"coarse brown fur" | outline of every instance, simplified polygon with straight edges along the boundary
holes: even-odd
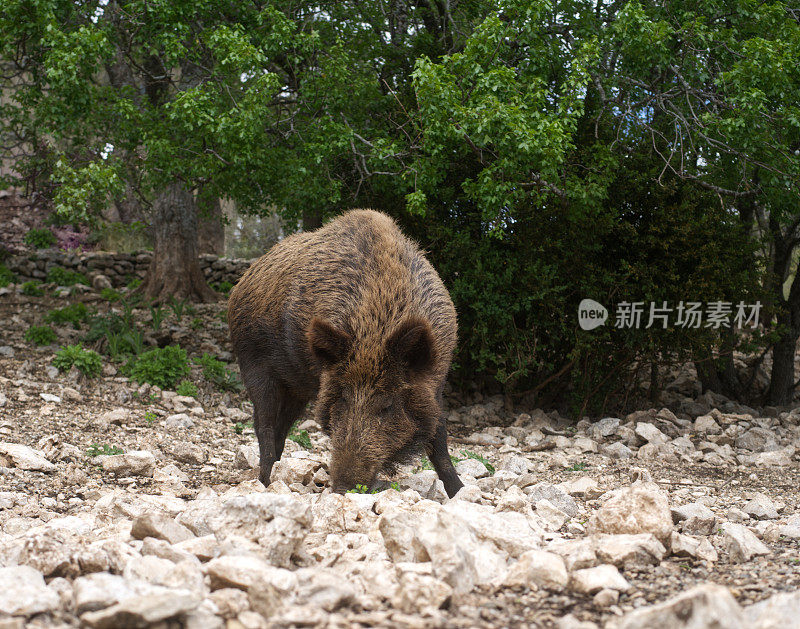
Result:
[[[261,481],[267,485],[273,463],[280,458],[288,431],[309,400],[316,398],[316,418],[332,440],[331,475],[335,491],[343,491],[357,484],[372,485],[378,472],[387,471],[423,445],[451,497],[462,486],[448,456],[442,405],[442,392],[456,342],[457,325],[455,308],[443,283],[417,246],[403,235],[390,217],[371,210],[353,210],[315,231],[297,234],[284,239],[251,266],[230,294],[228,313],[231,338],[245,385],[254,405],[254,424],[260,447]]]

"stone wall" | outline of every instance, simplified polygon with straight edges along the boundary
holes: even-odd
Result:
[[[131,253],[98,252],[76,253],[51,250],[42,250],[28,255],[11,257],[5,262],[6,266],[18,276],[18,281],[39,280],[44,281],[50,268],[57,266],[81,272],[91,280],[97,275],[105,275],[115,287],[122,287],[135,278],[143,278],[152,259],[152,252],[146,251]],[[253,260],[220,258],[214,255],[204,254],[200,256],[200,265],[209,283],[229,282],[235,284]]]

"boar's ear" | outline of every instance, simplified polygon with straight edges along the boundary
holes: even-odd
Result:
[[[329,367],[343,360],[349,351],[352,339],[347,333],[335,327],[323,320],[315,317],[310,324],[307,335],[312,355],[319,364],[324,367]]]
[[[433,367],[435,360],[435,353],[433,335],[430,325],[427,321],[417,318],[411,318],[402,323],[392,334],[387,342],[387,348],[390,354],[403,363],[413,374],[422,375]]]

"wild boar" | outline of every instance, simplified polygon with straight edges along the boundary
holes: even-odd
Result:
[[[254,406],[254,426],[260,447],[260,481],[267,486],[273,465],[281,456],[288,432],[309,401],[315,400],[315,418],[331,439],[330,474],[334,491],[341,493],[361,483],[372,488],[379,472],[392,473],[396,466],[423,447],[451,497],[463,486],[449,458],[442,395],[457,337],[456,312],[445,286],[416,244],[404,236],[390,217],[372,210],[351,210],[315,231],[295,234],[279,242],[249,268],[230,294],[228,313],[231,341],[247,391]]]

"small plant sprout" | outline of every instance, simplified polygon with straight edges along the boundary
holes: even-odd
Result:
[[[293,441],[301,446],[306,449],[312,449],[312,443],[309,436],[308,431],[298,429],[296,426],[292,426],[292,427],[288,436],[288,439]]]
[[[82,323],[88,319],[89,315],[87,306],[81,302],[77,302],[60,309],[51,310],[45,317],[46,321],[56,324],[60,324],[71,323],[74,329],[79,329]]]
[[[39,326],[31,326],[26,332],[24,337],[27,342],[41,346],[50,345],[56,342],[57,336],[54,330],[50,326],[44,325]]]
[[[0,288],[3,288],[16,281],[16,275],[9,269],[3,264],[0,264]]]
[[[250,422],[236,422],[234,425],[234,431],[239,435],[243,434],[244,430],[248,428],[252,428],[253,424],[251,420]]]
[[[474,459],[482,463],[487,469],[491,474],[494,474],[496,468],[486,458],[476,453],[469,450],[461,450],[461,453],[465,458],[461,460]]]
[[[114,302],[119,301],[122,297],[120,292],[112,288],[103,288],[100,294],[103,299],[110,302]]]
[[[40,282],[35,280],[31,280],[23,283],[20,289],[22,294],[27,296],[36,297],[40,297],[44,295],[44,291],[40,286]]]
[[[152,325],[154,331],[158,332],[160,330],[161,326],[166,314],[162,306],[150,306],[151,317],[151,321]]]
[[[169,305],[175,316],[178,321],[180,322],[187,304],[186,300],[178,300],[173,297],[168,301]]]
[[[107,444],[101,444],[93,443],[87,450],[87,455],[91,457],[102,456],[100,455],[107,456],[123,454],[123,450],[115,446],[110,446]]]
[[[196,398],[198,394],[198,388],[193,382],[186,380],[182,380],[178,385],[176,389],[176,393],[181,396],[194,397]]]

